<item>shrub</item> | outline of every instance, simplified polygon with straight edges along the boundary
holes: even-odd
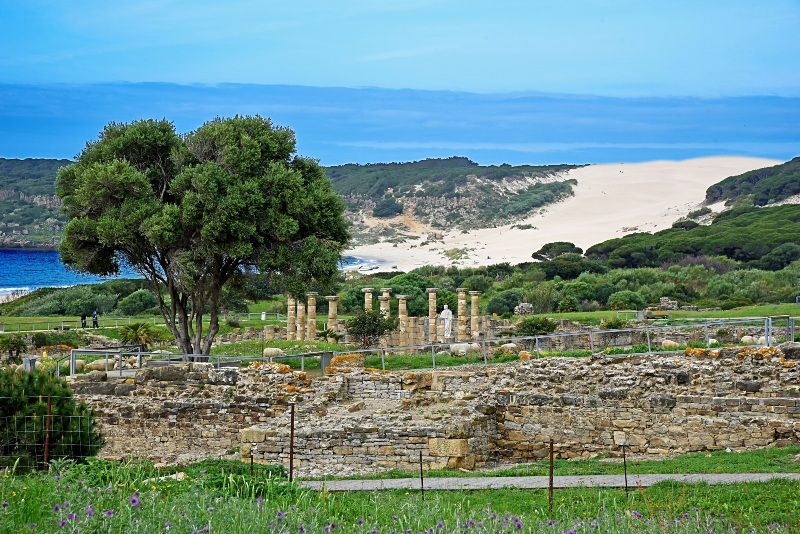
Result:
[[[49,447],[49,459],[71,459],[82,460],[97,453],[103,445],[103,439],[99,432],[93,413],[83,404],[75,401],[66,382],[40,370],[19,374],[7,369],[0,371],[0,412],[4,417],[0,418],[0,436],[4,437],[0,444],[0,459],[19,459],[19,466],[34,467],[44,463],[44,445],[47,440]],[[51,402],[50,417],[48,422],[48,398]],[[18,433],[16,429],[26,429]],[[50,437],[45,439],[46,432]]]
[[[542,335],[550,334],[555,331],[557,324],[555,321],[544,317],[527,317],[518,323],[515,329],[517,334],[525,336]]]
[[[615,317],[610,319],[602,320],[600,324],[600,328],[605,329],[614,330],[627,328],[628,324],[625,320],[619,317]]]
[[[398,323],[398,317],[393,317],[387,318],[379,311],[362,311],[346,322],[347,331],[349,336],[358,341],[363,348],[368,348],[377,344],[382,337],[396,330]]]
[[[547,261],[564,254],[582,254],[583,250],[570,242],[557,241],[545,244],[536,252],[532,253],[532,258],[542,261]]]
[[[517,289],[511,289],[500,292],[490,299],[487,305],[487,312],[490,314],[495,314],[502,315],[508,313],[512,313],[515,307],[520,304],[523,298],[522,290]]]
[[[148,323],[134,323],[121,327],[119,330],[121,341],[126,344],[140,346],[142,350],[146,350],[152,345],[155,340],[155,338],[152,325]]]
[[[403,213],[403,205],[398,202],[394,197],[386,197],[377,203],[373,209],[373,216],[383,218],[388,217],[392,217]]]
[[[645,301],[639,293],[629,290],[622,290],[611,295],[608,300],[608,306],[614,310],[621,310],[642,309],[645,305]]]
[[[139,289],[119,301],[117,305],[117,309],[121,314],[130,316],[140,314],[155,307],[158,303],[156,298],[151,291],[144,289]]]
[[[566,312],[574,312],[578,310],[579,305],[578,301],[574,296],[568,295],[563,299],[559,302],[558,306],[557,311],[561,313]]]
[[[27,349],[27,345],[24,339],[18,335],[11,335],[7,336],[0,336],[0,355],[4,353],[8,353],[8,363],[20,363],[21,361],[20,354]]]

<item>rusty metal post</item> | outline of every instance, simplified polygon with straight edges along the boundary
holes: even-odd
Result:
[[[548,509],[549,517],[552,518],[553,516],[554,485],[554,442],[551,437],[549,445],[549,470],[548,493]]]
[[[44,468],[46,469],[48,465],[49,461],[50,432],[51,427],[52,407],[52,398],[49,394],[48,396],[47,413],[45,421],[45,430],[44,451],[43,458]]]
[[[626,494],[626,499],[628,496],[628,490],[629,492],[627,474],[626,449],[626,445],[625,444],[621,445],[623,455],[624,477],[625,490]]]
[[[295,403],[291,403],[290,408],[290,439],[289,462],[289,483],[293,482],[293,474],[294,452],[294,444],[295,422]]]
[[[421,449],[419,452],[419,471],[420,483],[421,497],[424,502],[424,488],[423,465],[423,454]]]

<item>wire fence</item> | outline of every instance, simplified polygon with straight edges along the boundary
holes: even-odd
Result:
[[[5,321],[0,317],[0,333],[28,333],[54,331],[85,330],[89,331],[99,328],[117,328],[139,323],[146,323],[156,326],[166,326],[166,323],[161,315],[132,317],[106,315],[99,317],[97,325],[93,324],[91,316],[85,319],[75,318],[52,318],[44,320],[33,320],[27,321],[21,320]],[[275,312],[251,312],[237,314],[236,317],[239,322],[247,324],[272,324],[285,320],[286,316]]]

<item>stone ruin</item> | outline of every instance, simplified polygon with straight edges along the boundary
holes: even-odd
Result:
[[[386,372],[355,367],[338,367],[332,375],[313,378],[280,364],[265,363],[245,368],[216,368],[204,362],[141,369],[133,380],[118,381],[100,371],[70,378],[75,394],[97,412],[107,443],[101,455],[114,458],[132,456],[170,462],[235,453],[246,461],[289,464],[289,404],[296,405],[295,464],[301,475],[343,475],[372,473],[392,469],[417,469],[420,453],[425,469],[446,467],[471,469],[544,458],[551,438],[559,458],[617,456],[621,444],[635,454],[650,456],[725,449],[742,450],[800,442],[800,344],[788,344],[781,348],[690,349],[681,355],[642,357],[597,355],[590,358],[535,358],[517,363],[420,372]]]
[[[489,337],[497,330],[509,326],[509,321],[500,320],[480,314],[479,305],[480,292],[457,288],[457,309],[452,333],[448,337],[445,324],[437,313],[437,298],[438,288],[427,288],[428,302],[428,315],[424,317],[409,316],[407,305],[409,295],[396,295],[397,303],[398,330],[388,336],[384,343],[388,346],[406,346],[455,341],[461,342]],[[305,303],[291,296],[287,297],[287,319],[285,329],[269,326],[265,327],[265,339],[283,338],[289,340],[312,340],[318,337],[317,326],[317,303],[318,293],[308,292]],[[346,335],[346,329],[338,317],[338,296],[325,296],[328,303],[327,331],[342,336]],[[387,317],[391,315],[392,288],[381,288],[378,298],[380,311]],[[363,288],[365,310],[372,310],[375,288]],[[327,340],[334,341],[334,337]]]

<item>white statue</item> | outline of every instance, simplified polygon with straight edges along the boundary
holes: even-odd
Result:
[[[438,315],[443,322],[444,326],[444,338],[446,339],[451,337],[452,333],[452,324],[453,314],[448,305],[444,305],[444,310]]]

